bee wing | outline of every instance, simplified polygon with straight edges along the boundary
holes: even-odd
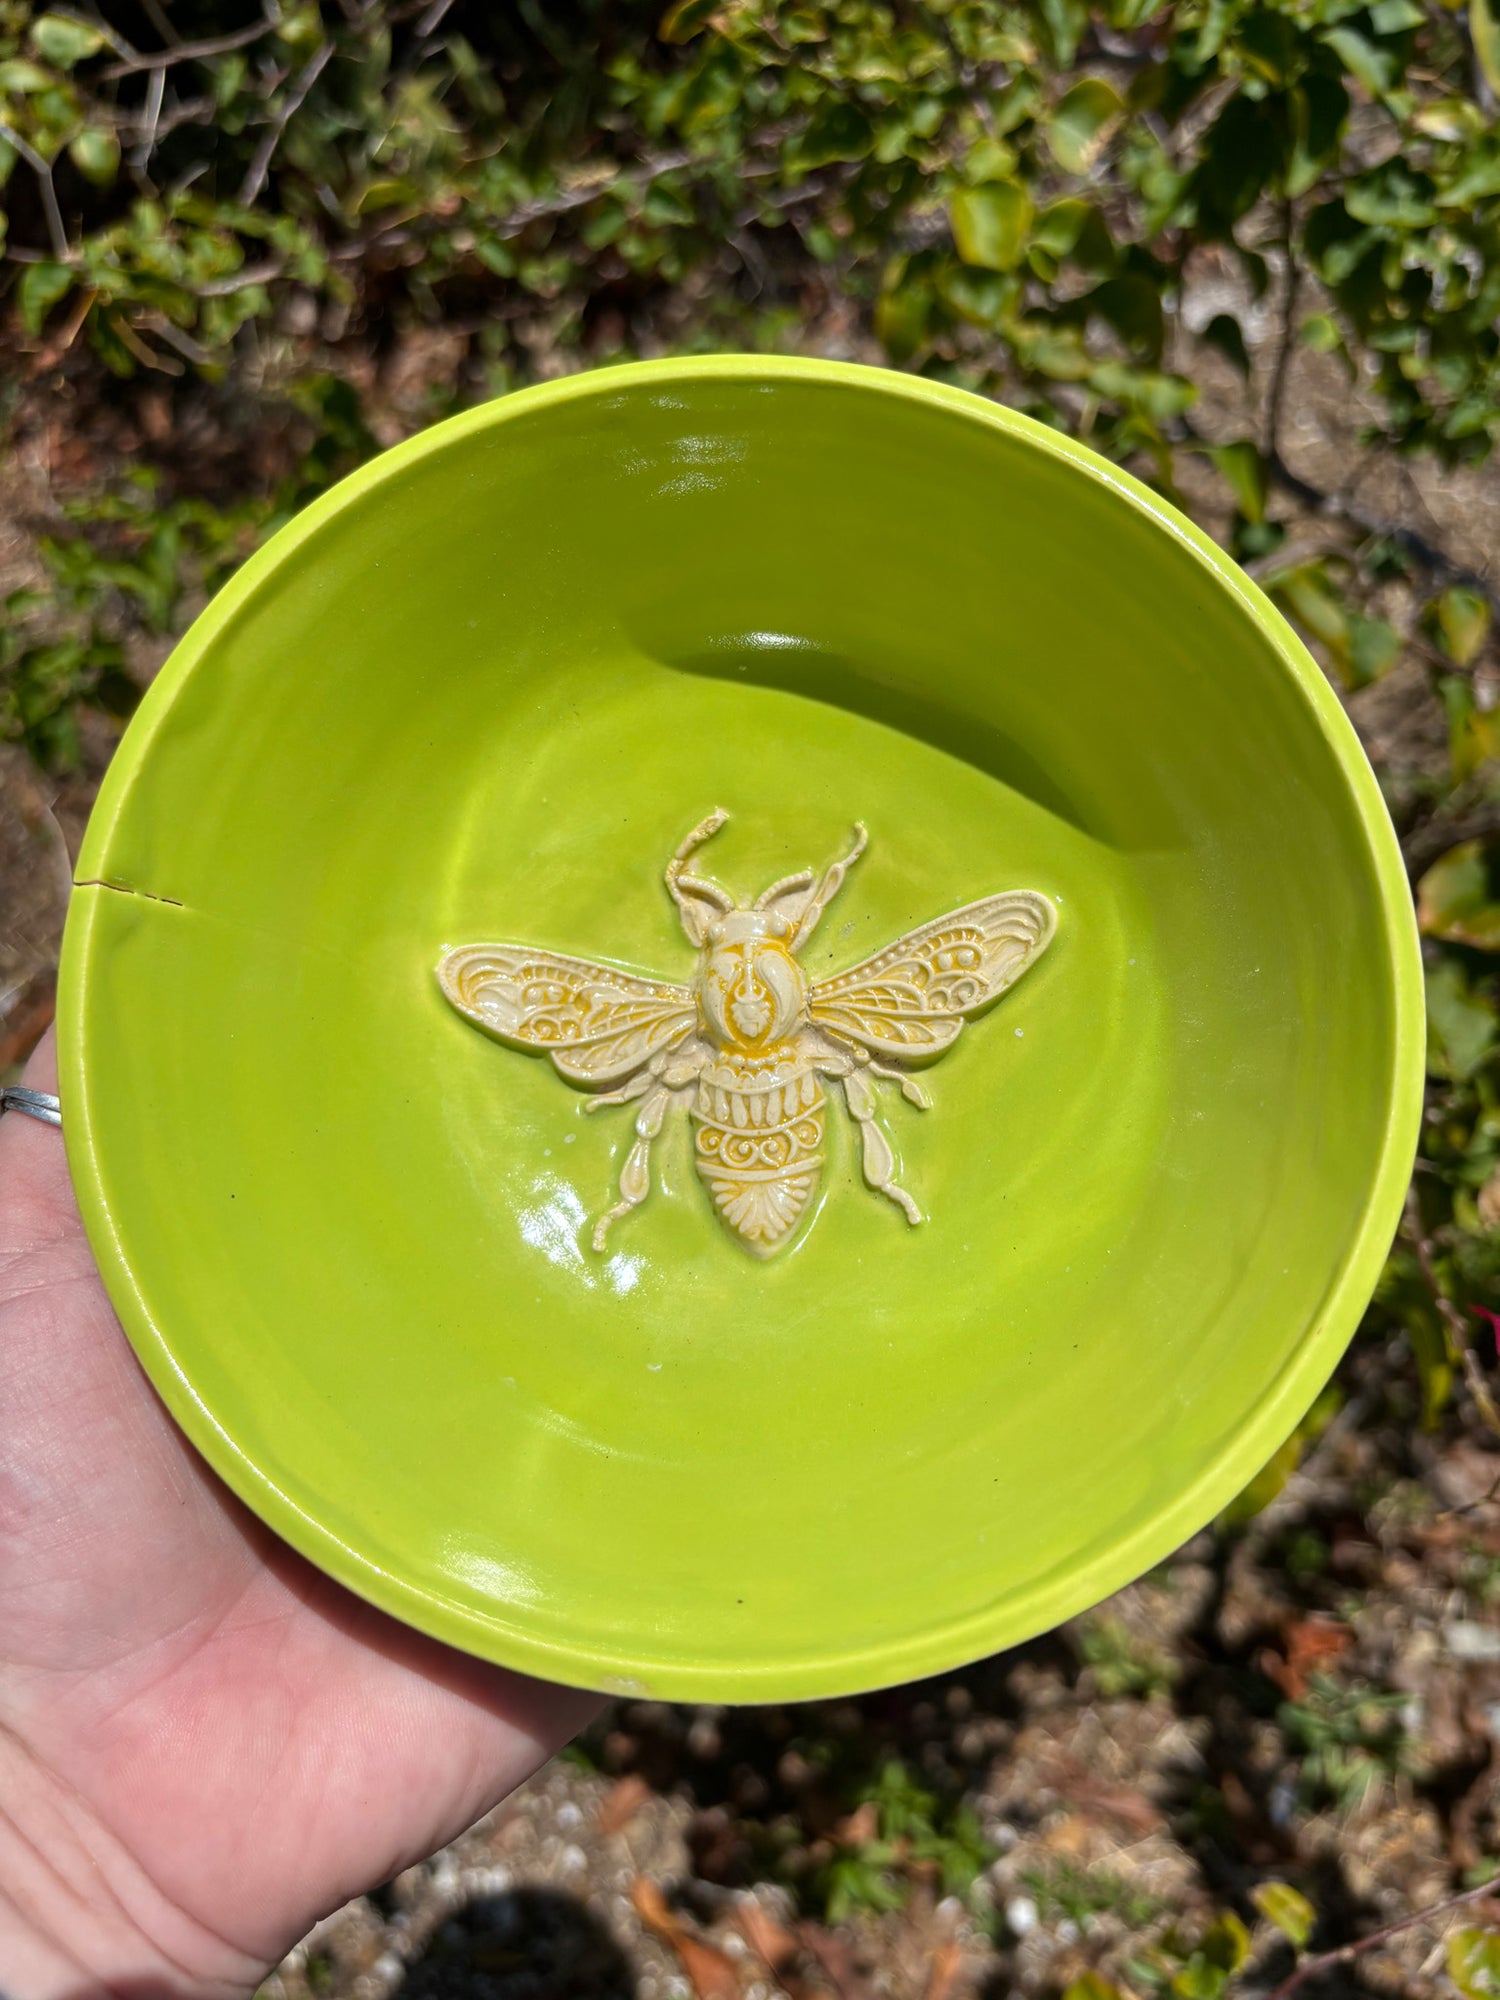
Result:
[[[525,1049],[548,1053],[559,1071],[574,1082],[600,1086],[621,1081],[690,1032],[697,1018],[693,994],[684,987],[643,978],[602,964],[531,947],[505,944],[479,944],[449,951],[436,970],[444,994],[459,1011],[500,1038]]]
[[[853,969],[813,986],[810,996],[811,1020],[840,1037],[859,1043],[878,1055],[913,1060],[943,1052],[959,1034],[964,1018],[981,1010],[1013,984],[1047,947],[1057,927],[1056,909],[1048,898],[1033,891],[1014,891],[977,901],[921,926]]]

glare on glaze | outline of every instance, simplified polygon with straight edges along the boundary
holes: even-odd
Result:
[[[650,1149],[673,1108],[686,1110],[693,1121],[697,1170],[734,1238],[755,1257],[768,1257],[787,1242],[812,1198],[822,1169],[826,1079],[834,1080],[861,1135],[864,1178],[917,1224],[923,1216],[896,1179],[893,1152],[877,1120],[872,1078],[890,1079],[920,1109],[928,1100],[902,1067],[942,1055],[970,1017],[1012,985],[1049,944],[1056,927],[1056,908],[1043,894],[1022,890],[986,897],[921,926],[851,970],[811,985],[797,957],[868,842],[862,825],[849,853],[818,877],[808,869],[779,880],[744,906],[717,884],[687,871],[689,859],[729,817],[717,809],[687,835],[666,867],[665,881],[699,961],[691,987],[650,980],[601,964],[523,945],[483,944],[451,950],[437,967],[442,990],[457,1009],[508,1043],[548,1054],[566,1079],[599,1092],[586,1109],[641,1099],[616,1203],[594,1223],[592,1247],[602,1253],[611,1226],[650,1192]]]

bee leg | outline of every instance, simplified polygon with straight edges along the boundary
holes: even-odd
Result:
[[[621,1104],[644,1095],[652,1089],[658,1080],[650,1069],[641,1071],[620,1088],[591,1097],[583,1105],[584,1113],[591,1113],[605,1106]]]
[[[877,1122],[875,1099],[862,1070],[852,1069],[842,1080],[842,1088],[851,1115],[860,1128],[863,1144],[863,1171],[866,1182],[873,1189],[884,1194],[901,1208],[912,1225],[918,1224],[924,1219],[914,1199],[894,1181],[895,1160],[889,1143]]]
[[[916,1107],[924,1110],[931,1108],[931,1101],[916,1079],[905,1072],[883,1064],[871,1059],[866,1066],[868,1074],[899,1083],[904,1097]]]
[[[650,1189],[649,1159],[651,1142],[659,1135],[673,1093],[662,1084],[653,1082],[637,1116],[635,1124],[636,1136],[620,1174],[620,1200],[596,1221],[592,1235],[592,1247],[598,1253],[605,1251],[609,1226],[642,1202]]]

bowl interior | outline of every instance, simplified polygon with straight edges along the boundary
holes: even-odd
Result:
[[[79,869],[63,974],[70,1152],[92,1235],[133,1340],[179,1417],[219,1469],[293,1542],[387,1608],[476,1651],[577,1682],[710,1697],[808,1694],[905,1678],[1020,1638],[1102,1594],[1169,1549],[1255,1472],[1326,1376],[1375,1276],[1413,1140],[1411,942],[1373,785],[1335,704],[1274,614],[1167,509],[1078,450],[958,394],[858,370],[751,362],[612,371],[490,406],[377,463],[277,540],[211,608],[162,677],[113,771]],[[925,1116],[882,1087],[882,1112],[923,1227],[862,1186],[853,1135],[833,1109],[816,1221],[783,1256],[758,1264],[731,1241],[697,1182],[685,1118],[658,1142],[658,1187],[595,1257],[587,1222],[612,1200],[634,1106],[592,1116],[547,1062],[493,1042],[446,1005],[433,968],[449,945],[515,939],[682,981],[694,965],[660,876],[678,840],[715,805],[733,814],[701,865],[740,895],[843,852],[857,819],[871,840],[804,957],[816,980],[961,902],[1011,887],[1046,891],[1062,919],[1052,949],[929,1073]]]

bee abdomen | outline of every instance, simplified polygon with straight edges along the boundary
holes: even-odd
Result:
[[[696,1165],[720,1213],[743,1246],[757,1256],[769,1256],[793,1230],[815,1190],[822,1167],[825,1102],[819,1080],[811,1073],[734,1076],[722,1066],[701,1082],[694,1114]]]

